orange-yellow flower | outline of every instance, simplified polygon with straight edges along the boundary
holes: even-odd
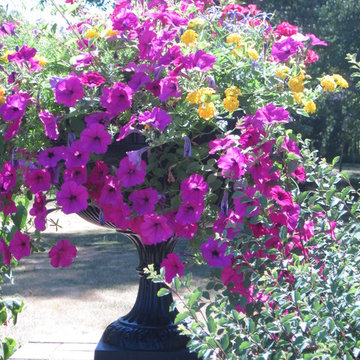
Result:
[[[216,109],[213,103],[211,102],[206,102],[199,105],[199,107],[198,112],[200,117],[206,120],[210,119],[215,115]]]

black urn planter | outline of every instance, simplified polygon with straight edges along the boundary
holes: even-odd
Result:
[[[197,353],[190,353],[186,346],[188,338],[180,334],[174,322],[177,311],[169,312],[169,307],[173,300],[171,294],[161,297],[157,296],[158,291],[166,285],[159,283],[154,283],[145,276],[143,269],[150,264],[154,264],[155,269],[159,270],[162,260],[175,248],[176,240],[172,238],[167,241],[154,245],[144,245],[139,236],[131,232],[123,231],[117,231],[132,241],[136,248],[139,256],[139,264],[136,269],[140,277],[137,297],[134,306],[128,314],[117,319],[106,328],[95,350],[95,360],[192,360],[198,359]],[[97,208],[89,206],[87,210],[81,211],[78,215],[87,221],[99,225],[99,212]],[[105,223],[105,227],[116,229],[112,223]]]

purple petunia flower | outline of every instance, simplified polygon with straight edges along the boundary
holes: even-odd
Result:
[[[89,72],[82,74],[82,76],[80,78],[81,84],[92,88],[97,87],[105,83],[106,81],[106,79],[98,73],[96,72],[90,72],[89,70]]]
[[[184,179],[181,183],[180,187],[181,193],[181,197],[183,201],[188,201],[197,203],[201,203],[204,201],[204,197],[208,190],[209,186],[205,181],[202,175],[197,174],[193,174],[188,178]]]
[[[178,82],[176,77],[166,77],[168,78],[161,79],[160,82],[160,93],[159,98],[161,101],[165,101],[171,97],[173,97],[177,98],[181,96],[181,92],[178,92]]]
[[[150,82],[151,82],[151,78],[143,72],[140,72],[136,73],[132,76],[131,81],[129,81],[128,85],[133,91],[134,92],[139,91],[142,86]]]
[[[11,252],[16,260],[20,260],[22,258],[31,254],[30,241],[29,243],[30,237],[31,236],[21,233],[23,232],[18,231],[13,235],[13,239],[10,241],[9,248],[10,252]]]
[[[85,150],[99,154],[106,153],[108,145],[111,143],[111,136],[102,124],[95,123],[84,129],[80,135],[80,139],[84,146]]]
[[[58,82],[55,88],[55,99],[58,104],[62,104],[68,107],[75,106],[78,100],[82,99],[84,93],[83,88],[79,79],[73,76]]]
[[[172,236],[173,232],[170,226],[169,226],[167,218],[165,216],[154,214],[146,215],[145,214],[143,222],[140,226],[141,237],[143,244],[149,245],[158,243],[166,241]]]
[[[103,107],[107,109],[111,116],[115,116],[122,112],[123,112],[130,108],[133,94],[133,90],[129,86],[124,83],[119,82],[114,84],[113,88],[107,87],[103,88],[102,94],[100,97],[100,102]]]
[[[289,112],[284,109],[285,108],[280,107],[276,107],[276,106],[272,104],[269,104],[257,110],[257,111],[255,115],[255,121],[259,121],[263,123],[264,124],[269,124],[273,122],[286,123],[290,122],[289,121]]]
[[[224,243],[220,245],[220,242],[213,238],[209,238],[208,241],[201,246],[201,251],[205,259],[210,267],[225,267],[231,264],[232,255],[225,255],[226,250],[228,246]]]
[[[0,107],[0,113],[3,117],[3,121],[5,122],[18,119],[23,117],[24,116],[27,104],[30,99],[29,95],[26,93],[16,93],[18,94],[10,95],[6,98],[6,102]]]
[[[195,223],[199,222],[202,214],[204,210],[204,204],[203,202],[199,202],[191,201],[188,200],[180,204],[178,211],[175,217],[176,222],[182,225],[192,224]]]
[[[304,45],[300,42],[296,41],[290,37],[287,38],[279,42],[274,43],[272,47],[272,51],[271,53],[275,61],[279,62],[280,61],[284,62],[285,61],[286,61],[293,55],[297,52],[299,48],[303,46]]]
[[[246,164],[246,160],[245,156],[241,152],[241,150],[235,147],[232,147],[227,150],[225,154],[220,157],[217,163],[218,166],[221,170],[222,174],[224,178],[229,178],[236,179],[245,174],[245,170]]]
[[[116,173],[121,182],[122,186],[127,187],[137,185],[143,183],[146,175],[146,163],[143,161],[141,161],[140,166],[133,164],[130,160],[128,156],[125,156],[120,162],[119,167]]]
[[[180,260],[178,255],[174,253],[169,253],[166,258],[162,261],[161,266],[165,268],[165,279],[167,283],[170,283],[174,277],[178,276],[176,275],[182,276],[184,271],[184,265]]]
[[[37,163],[42,166],[46,168],[53,167],[55,167],[59,161],[64,159],[65,155],[65,147],[63,146],[59,146],[57,147],[47,148],[47,149],[40,151],[37,157]]]
[[[150,214],[154,212],[155,208],[155,204],[157,204],[159,200],[159,194],[155,189],[151,188],[145,188],[147,189],[137,190],[133,191],[129,196],[129,200],[133,203],[132,207],[134,211],[140,215]]]
[[[25,185],[29,187],[30,191],[34,194],[35,194],[40,191],[46,191],[49,189],[50,185],[51,177],[49,172],[45,169],[28,169],[26,174],[25,181]]]
[[[155,107],[151,112],[147,111],[139,115],[139,123],[145,125],[150,125],[156,128],[161,131],[162,131],[171,123],[172,119],[170,115],[164,110],[157,107]]]
[[[65,157],[66,165],[68,168],[82,166],[87,164],[90,155],[90,151],[88,150],[87,149],[85,144],[84,144],[80,141],[74,141],[70,146],[66,148]]]
[[[76,182],[72,181],[66,181],[62,186],[61,190],[57,194],[56,198],[59,205],[62,206],[62,210],[64,214],[69,214],[78,212],[86,209],[88,205],[87,201],[88,195],[86,188],[84,186],[76,184]]]
[[[72,264],[73,260],[77,255],[77,250],[75,246],[71,244],[69,240],[67,239],[63,239],[58,242],[55,246],[53,246],[49,252],[48,256],[51,260],[50,261],[51,265],[56,268],[59,267],[66,267]]]
[[[18,64],[22,63],[26,61],[29,61],[36,55],[37,51],[35,48],[31,48],[25,45],[23,45],[21,49],[18,51],[12,54],[9,54],[8,57],[8,61],[10,62],[14,62]]]

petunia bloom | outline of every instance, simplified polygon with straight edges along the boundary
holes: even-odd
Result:
[[[22,232],[18,231],[14,233],[14,235],[12,240],[10,241],[9,248],[10,251],[13,255],[16,260],[20,260],[22,258],[31,254],[30,244],[29,239],[30,239],[29,235],[23,234]]]
[[[53,114],[51,114],[48,110],[44,110],[39,114],[39,118],[43,124],[44,126],[45,131],[45,135],[49,138],[53,140],[57,140],[58,138],[58,131],[57,127],[56,120]]]
[[[245,156],[241,152],[241,150],[235,147],[230,147],[232,148],[227,149],[226,153],[220,157],[217,163],[218,167],[219,167],[224,178],[230,178],[234,179],[238,178],[243,175],[244,175],[245,171],[246,164],[246,160]]]
[[[29,95],[25,93],[16,93],[18,94],[10,95],[8,96],[5,103],[1,105],[0,110],[0,114],[2,115],[4,123],[5,122],[13,120],[16,120],[23,117],[24,116],[27,104],[30,99]]]
[[[162,260],[161,267],[165,267],[165,279],[167,283],[170,283],[174,277],[178,276],[176,275],[182,276],[184,271],[184,265],[180,260],[178,255],[174,253],[169,253],[166,258]]]
[[[55,88],[55,99],[58,104],[62,104],[65,106],[70,107],[75,106],[78,100],[82,99],[84,93],[82,85],[80,81],[77,77],[73,76],[62,80],[58,82]]]
[[[146,163],[143,161],[141,161],[140,166],[138,166],[130,161],[129,156],[123,158],[120,162],[119,167],[116,173],[121,182],[124,187],[128,187],[140,184],[142,184],[145,178],[146,174]]]
[[[149,245],[158,243],[166,241],[172,236],[173,232],[171,228],[168,224],[167,218],[165,216],[154,214],[145,215],[142,224],[140,225],[141,239],[144,244]]]
[[[221,246],[219,241],[213,238],[209,238],[207,242],[202,244],[201,249],[202,254],[210,267],[225,267],[231,264],[232,255],[225,255],[227,247],[226,243],[222,243]]]
[[[28,169],[25,179],[25,185],[29,187],[30,191],[35,194],[36,193],[40,191],[46,191],[49,189],[50,185],[51,177],[49,172],[45,169]]]
[[[287,38],[279,42],[274,43],[272,47],[272,51],[271,53],[275,61],[279,61],[283,62],[287,61],[290,57],[294,55],[302,45],[303,44],[297,41],[296,41],[290,37]]]
[[[130,108],[133,94],[133,90],[129,86],[124,83],[119,82],[114,84],[113,88],[107,87],[103,88],[102,93],[100,97],[100,102],[103,107],[107,109],[107,110],[111,116],[115,116],[125,111]]]
[[[86,209],[88,205],[87,202],[88,194],[86,189],[84,186],[76,184],[76,182],[72,181],[66,181],[62,186],[61,190],[57,194],[56,198],[59,205],[62,206],[62,211],[66,214],[76,213]]]
[[[199,203],[203,202],[204,196],[207,192],[209,187],[205,181],[202,175],[196,174],[192,174],[190,177],[183,180],[180,186],[182,201],[189,201]]]
[[[150,214],[154,212],[155,206],[159,200],[159,194],[155,189],[151,188],[145,188],[147,189],[137,190],[133,191],[129,196],[129,200],[133,203],[132,207],[134,211],[140,215]]]
[[[95,123],[96,124],[92,124],[83,130],[80,136],[80,139],[84,146],[85,151],[93,152],[96,154],[102,154],[106,152],[108,146],[111,142],[111,136],[108,132],[103,125]]]
[[[64,239],[59,241],[58,242],[55,246],[53,246],[49,252],[48,257],[51,259],[50,262],[53,267],[66,267],[72,264],[73,260],[77,255],[77,250],[75,246],[71,244],[69,240],[68,239]]]

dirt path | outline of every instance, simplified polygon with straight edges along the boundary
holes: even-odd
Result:
[[[14,285],[4,284],[3,289],[5,296],[19,294],[24,300],[25,306],[18,319],[18,323],[15,327],[9,326],[5,331],[21,343],[29,341],[79,341],[98,342],[106,325],[118,317],[127,313],[132,306],[136,297],[138,277],[135,268],[137,264],[137,256],[134,246],[126,239],[112,231],[89,224],[75,215],[62,215],[59,222],[62,228],[57,231],[51,226],[46,232],[46,239],[56,241],[67,237],[78,249],[78,255],[72,266],[64,269],[56,269],[52,268],[46,253],[40,253],[21,260],[20,265],[14,272],[15,278]],[[55,220],[60,216],[55,214],[51,217]]]

